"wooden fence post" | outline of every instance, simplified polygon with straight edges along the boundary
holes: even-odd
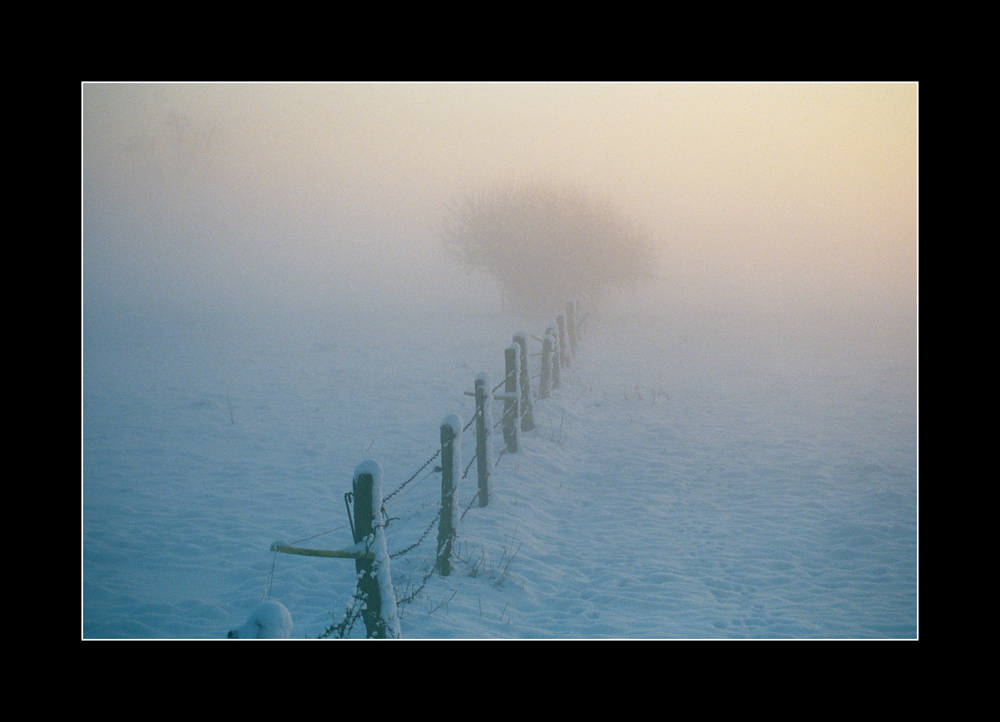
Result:
[[[519,381],[517,354],[519,348],[513,344],[505,349],[505,373],[503,430],[507,453],[517,453],[519,444],[520,414],[520,407],[518,391]]]
[[[560,369],[561,365],[557,331],[555,325],[549,325],[546,330],[546,337],[550,339],[550,348],[553,350],[550,359],[551,385],[551,389],[556,389],[560,387]]]
[[[542,343],[541,372],[539,388],[539,398],[543,399],[548,398],[552,381],[551,380],[552,338],[546,330]]]
[[[400,630],[395,595],[391,580],[390,564],[384,532],[382,508],[382,467],[377,461],[369,460],[356,467],[352,482],[354,505],[354,539],[356,544],[364,542],[366,550],[372,553],[374,558],[356,558],[356,570],[358,574],[358,589],[363,605],[362,615],[368,638],[400,638]]]
[[[490,389],[490,376],[485,372],[478,375],[475,381],[477,458],[479,507],[486,507],[488,503],[490,494],[490,479],[493,469],[493,459],[492,428],[493,428],[491,399],[489,399]]]
[[[568,367],[570,364],[570,360],[566,335],[566,327],[564,314],[558,314],[557,319],[559,346],[559,359],[562,367]]]
[[[441,441],[442,492],[438,536],[437,569],[441,575],[446,576],[450,574],[452,555],[460,517],[458,509],[458,482],[461,477],[461,444],[462,421],[456,414],[450,414],[442,421],[440,429]]]
[[[524,331],[514,334],[513,341],[519,346],[520,369],[521,417],[521,431],[529,431],[535,428],[533,417],[533,406],[530,387],[530,376],[528,371],[527,350],[527,335]]]

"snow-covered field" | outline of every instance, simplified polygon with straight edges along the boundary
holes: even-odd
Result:
[[[494,497],[487,508],[471,505],[461,521],[455,571],[448,577],[432,575],[414,599],[399,604],[402,638],[916,638],[918,627],[917,465],[917,354],[914,328],[784,319],[695,319],[678,310],[630,315],[618,307],[593,319],[560,389],[534,406],[537,428],[524,434],[522,452],[501,457],[494,474]],[[85,330],[82,370],[82,637],[87,638],[225,638],[267,594],[285,604],[294,619],[293,638],[315,638],[343,619],[355,585],[353,561],[272,554],[268,546],[279,539],[309,547],[340,548],[352,543],[344,500],[355,466],[370,457],[383,465],[385,495],[407,480],[438,450],[441,421],[452,412],[471,419],[473,379],[482,371],[501,379],[504,349],[518,330],[541,337],[547,320],[476,310],[342,318],[299,315],[205,321],[194,316],[151,324],[142,318]],[[441,501],[440,477],[430,465],[390,501],[386,538],[391,554],[415,543],[431,522]],[[434,564],[436,529],[416,549],[391,558],[392,579],[400,600],[414,593]],[[463,511],[475,492],[475,466],[458,491]],[[471,428],[462,443],[463,466],[476,448]]]

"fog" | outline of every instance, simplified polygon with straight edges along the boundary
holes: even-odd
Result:
[[[621,309],[667,309],[740,316],[756,322],[778,317],[834,316],[910,332],[915,325],[917,301],[917,85],[913,83],[830,84],[519,83],[127,84],[85,83],[82,87],[82,275],[85,331],[147,314],[181,310],[200,314],[316,312],[335,316],[499,307],[499,297],[490,279],[467,275],[443,255],[438,226],[447,206],[490,185],[531,178],[572,184],[616,204],[656,239],[661,255],[654,285],[615,297]]]

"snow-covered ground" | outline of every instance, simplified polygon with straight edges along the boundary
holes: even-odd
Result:
[[[402,638],[915,638],[917,634],[917,355],[914,329],[774,319],[764,324],[731,316],[714,324],[675,312],[628,314],[619,309],[594,318],[558,391],[535,403],[536,430],[524,433],[522,452],[501,457],[494,472],[494,496],[486,508],[468,504],[475,492],[475,466],[458,488],[463,512],[453,575],[432,575],[437,529],[411,551],[441,505],[440,475],[430,465],[387,504],[392,580],[400,600],[399,609]],[[355,586],[354,561],[272,554],[268,546],[278,539],[308,547],[339,549],[352,543],[344,497],[359,462],[375,459],[384,467],[384,495],[412,477],[439,447],[441,422],[450,413],[471,420],[473,379],[482,371],[501,379],[504,349],[518,330],[541,337],[547,320],[475,311],[324,319],[299,316],[110,323],[84,334],[82,418],[82,637],[87,638],[226,638],[267,595],[285,605],[294,619],[292,638],[316,638],[343,619]],[[472,458],[476,443],[471,428],[462,442],[463,466]]]

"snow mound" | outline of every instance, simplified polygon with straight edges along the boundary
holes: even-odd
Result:
[[[228,638],[235,639],[285,639],[291,636],[293,624],[291,616],[286,607],[279,602],[272,600],[261,602],[253,611],[245,623],[237,629],[229,631]]]

